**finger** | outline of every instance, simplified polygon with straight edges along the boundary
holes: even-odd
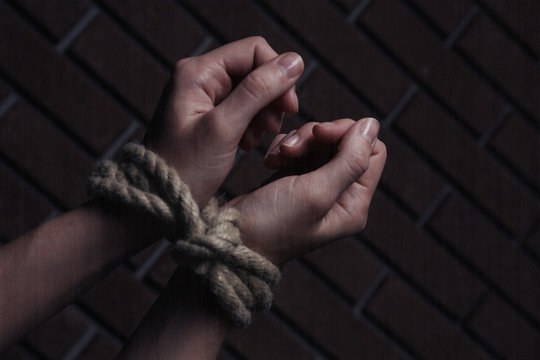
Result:
[[[281,142],[288,134],[279,134],[273,139],[265,155],[265,159],[269,154],[279,154],[279,145]],[[297,130],[292,130],[295,131]]]
[[[186,85],[192,87],[194,83],[201,88],[211,100],[212,104],[216,105],[229,94],[233,86],[234,79],[242,78],[248,74],[257,67],[269,61],[278,55],[270,46],[265,39],[259,36],[254,36],[233,42],[220,47],[200,56],[196,57],[183,59],[178,62],[175,69],[176,77],[181,81],[185,81]]]
[[[272,106],[271,104],[259,112],[248,126],[240,142],[240,147],[244,150],[248,151],[260,145],[264,132],[275,135],[278,133],[284,118],[284,113],[276,109],[271,110]]]
[[[264,159],[264,164],[267,168],[272,169],[278,169],[285,166],[290,162],[290,158],[280,156],[280,144],[295,135],[298,130],[293,130],[287,134],[281,134],[276,137],[273,141]]]
[[[284,112],[276,107],[272,102],[271,104],[267,106],[258,113],[250,124],[249,126],[268,133],[273,135],[277,135],[281,127],[284,115]]]
[[[303,70],[303,63],[301,57],[294,53],[285,53],[259,67],[248,74],[231,93],[220,104],[205,115],[208,128],[238,143],[244,132],[255,115],[278,97],[285,93],[298,79]]]
[[[317,144],[326,145],[339,143],[339,141],[347,131],[355,122],[353,119],[338,119],[331,122],[318,123],[310,122],[301,127],[298,133],[299,139],[294,145],[284,145],[281,149],[281,155],[292,158],[299,158],[309,154]]]
[[[220,82],[214,82],[208,83],[213,87],[208,87],[207,93],[212,94],[211,98],[215,100],[214,103],[218,102],[227,95],[232,87],[232,83],[230,78],[242,78],[256,68],[278,56],[265,39],[259,36],[253,36],[227,44],[198,57],[198,61],[204,66],[211,67],[218,63],[224,72],[230,79],[222,79],[228,84],[225,86],[220,86]],[[298,111],[298,101],[294,87],[284,94],[276,100],[276,105],[283,111],[287,113],[294,113]]]
[[[368,204],[370,203],[380,179],[387,157],[387,152],[385,144],[381,141],[377,139],[370,159],[369,166],[365,173],[355,182],[360,185],[363,191],[362,191],[360,200]]]
[[[304,180],[309,184],[311,192],[313,207],[325,213],[330,209],[343,192],[365,172],[369,165],[369,159],[379,131],[379,124],[375,119],[367,118],[354,123],[345,134],[339,144],[338,151],[336,155],[328,163],[316,170],[303,176]]]
[[[264,38],[257,36],[253,36],[224,45],[198,57],[201,63],[206,64],[219,64],[222,69],[231,77],[243,77],[249,73],[255,68],[267,62],[278,55],[270,46]]]
[[[330,122],[325,122],[317,124],[313,129],[313,134],[316,139],[322,142],[333,143],[340,140],[347,131],[355,122],[354,120],[347,118],[339,119]]]
[[[369,166],[363,175],[346,190],[340,197],[336,203],[323,218],[323,226],[319,227],[320,232],[319,234],[322,239],[334,238],[338,238],[351,235],[359,232],[364,229],[367,221],[369,207],[382,173],[385,163],[387,154],[385,145],[380,140],[376,140],[373,152],[369,160]]]
[[[275,101],[275,104],[277,108],[288,114],[297,113],[299,108],[298,103],[298,98],[296,92],[296,87],[294,84],[287,92]]]

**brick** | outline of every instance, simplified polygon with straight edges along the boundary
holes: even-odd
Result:
[[[540,188],[540,164],[538,154],[538,149],[540,149],[540,135],[537,129],[534,128],[521,117],[513,112],[511,115],[507,117],[488,142],[489,147],[506,159],[522,173],[538,191]]]
[[[345,78],[359,91],[366,96],[384,112],[389,112],[405,92],[409,82],[405,77],[375,45],[370,41],[351,24],[347,22],[339,12],[326,1],[318,0],[307,2],[297,2],[285,0],[277,0],[273,1],[265,0],[266,4],[278,13],[280,17],[306,41]]]
[[[412,3],[416,6],[432,21],[443,30],[446,35],[448,35],[454,30],[461,20],[467,13],[470,9],[472,4],[471,0],[446,1],[418,0],[412,0]]]
[[[26,336],[26,341],[41,354],[52,359],[59,359],[63,357],[83,334],[87,327],[87,323],[77,313],[73,308],[68,307],[41,326]]]
[[[189,56],[204,39],[206,35],[205,30],[200,26],[179,6],[172,1],[168,0],[155,0],[150,3],[146,2],[125,0],[117,1],[105,0],[101,0],[100,3],[109,8],[124,21],[150,46],[163,57],[171,65],[180,59]]]
[[[227,342],[245,358],[250,359],[270,360],[275,359],[316,359],[315,355],[291,335],[291,331],[267,314],[263,313],[255,316],[248,330],[233,330],[227,338]]]
[[[224,37],[225,37],[227,42],[241,39],[249,36],[258,35],[263,36],[273,48],[276,52],[281,53],[287,51],[295,51],[301,55],[306,65],[310,63],[311,57],[307,51],[283,32],[281,27],[277,24],[269,19],[267,15],[257,6],[252,1],[246,0],[214,1],[213,0],[186,0],[185,2],[200,16],[204,19]]]
[[[38,359],[34,356],[33,356],[20,345],[15,345],[8,349],[4,352],[0,352],[0,357],[4,360],[33,360]]]
[[[294,262],[285,265],[282,280],[275,290],[276,299],[274,303],[275,307],[311,338],[330,353],[332,357],[344,359],[356,359],[360,358],[373,359],[390,359],[401,358],[400,354],[381,338],[375,334],[359,319],[352,315],[351,309],[347,308],[338,298],[301,267],[298,263]]]
[[[425,82],[427,86],[452,107],[453,110],[478,132],[482,133],[491,124],[502,109],[504,105],[502,98],[498,95],[480,79],[479,75],[471,69],[452,51],[446,48],[438,37],[414,14],[402,3],[395,0],[378,0],[373,2],[359,19],[398,56],[420,78]]]
[[[467,326],[470,328],[482,338],[494,349],[505,358],[510,359],[537,359],[540,355],[540,336],[538,332],[498,297],[490,294],[472,316]]]
[[[174,272],[178,266],[170,254],[170,252],[168,252],[161,257],[161,258],[152,268],[148,273],[147,277],[153,284],[157,286],[161,289],[165,288],[166,285]]]
[[[389,154],[382,177],[382,182],[389,186],[399,198],[403,200],[418,213],[422,213],[442,189],[443,185],[443,180],[432,171],[395,138],[391,133],[381,129],[379,136],[385,143]],[[354,119],[371,116],[366,106],[353,96],[335,79],[323,69],[317,68],[308,79],[304,82],[299,90],[299,101],[303,112],[316,121],[327,121],[348,116]],[[409,180],[404,181],[405,177]]]
[[[537,256],[540,256],[540,221],[537,221],[532,230],[528,235],[526,241],[527,244],[536,252]]]
[[[236,360],[236,358],[231,355],[230,355],[223,350],[223,347],[220,352],[218,354],[217,360]]]
[[[47,202],[4,165],[0,163],[0,234],[9,241],[21,235],[35,227],[53,211],[51,205]]]
[[[540,30],[538,26],[540,22],[540,5],[537,1],[531,0],[514,1],[510,0],[493,1],[487,0],[480,0],[484,5],[502,19],[505,24],[523,41],[535,52],[537,56],[540,55]]]
[[[361,247],[357,239],[353,238],[346,238],[327,245],[305,256],[306,260],[309,262],[328,279],[344,292],[354,301],[358,300],[368,288],[383,267],[365,250]]]
[[[52,49],[45,39],[24,23],[3,2],[0,6],[0,53],[7,54],[0,57],[0,68],[16,83],[27,92],[29,96],[47,110],[52,116],[89,146],[97,153],[101,153],[121,132],[127,126],[129,119],[125,112],[95,86],[93,82],[66,59]],[[32,56],[28,56],[28,49],[32,49]]]
[[[111,340],[103,334],[99,333],[96,336],[84,350],[77,358],[79,360],[93,360],[95,359],[106,360],[110,359],[111,360],[115,359],[121,349],[121,345]]]
[[[429,225],[445,239],[466,258],[477,266],[483,274],[509,294],[513,299],[519,303],[540,321],[540,290],[537,285],[540,281],[540,270],[536,264],[518,248],[511,243],[494,225],[469,203],[456,194],[452,194],[445,202],[430,221]]]
[[[385,144],[387,149],[388,155],[384,170],[381,179],[381,183],[388,187],[394,195],[406,204],[419,216],[424,213],[437,196],[440,194],[444,187],[444,182],[443,178],[430,168],[401,141],[391,132],[381,128],[379,137]]]
[[[16,103],[0,123],[0,151],[49,192],[61,205],[71,208],[80,205],[86,198],[85,189],[88,177],[92,168],[92,159],[87,155],[55,127],[44,119],[24,103]]]
[[[451,323],[447,320],[416,293],[395,277],[387,278],[367,306],[366,311],[410,347],[422,358],[429,359],[488,359],[485,355]]]
[[[89,4],[87,0],[77,0],[66,2],[62,0],[41,1],[25,0],[16,0],[16,2],[30,14],[43,26],[52,34],[55,39],[59,39],[69,31],[89,8]]]
[[[138,267],[142,266],[155,251],[159,248],[162,243],[163,242],[159,241],[152,244],[148,247],[130,258],[129,261],[130,264],[136,267]]]
[[[113,88],[133,107],[147,120],[152,116],[162,90],[169,76],[168,72],[165,70],[114,23],[103,16],[98,16],[76,40],[70,50],[102,78],[109,86]]]
[[[423,94],[418,94],[395,121],[395,126],[405,133],[413,142],[442,168],[448,175],[462,186],[478,201],[515,234],[520,234],[529,223],[531,215],[536,211],[536,204],[534,195],[511,175],[498,163],[483,150],[479,148],[460,126],[451,119]]]
[[[354,9],[359,3],[361,1],[357,0],[338,0],[338,3],[342,5],[346,10],[350,11]]]
[[[458,46],[478,64],[507,91],[514,99],[540,122],[540,80],[540,74],[537,62],[529,58],[523,50],[486,16],[479,16],[467,29],[464,35],[459,39]]]
[[[418,229],[397,207],[393,205],[381,194],[376,194],[372,202],[368,222],[366,228],[362,233],[370,244],[384,254],[392,264],[396,266],[422,288],[429,293],[450,312],[456,316],[464,315],[478,295],[482,284],[454,258],[447,253],[442,247],[437,244],[424,232]]]
[[[0,81],[0,102],[4,100],[9,94],[9,91],[4,82]]]
[[[96,285],[79,300],[81,304],[87,308],[98,318],[109,326],[123,338],[127,338],[136,328],[150,308],[156,298],[155,294],[139,282],[126,270],[121,267],[119,267]]]
[[[356,98],[349,92],[334,78],[325,70],[319,66],[302,84],[299,90],[299,103],[303,112],[310,116],[311,120],[321,122],[330,121],[341,118],[346,118],[359,119],[370,115],[368,108],[360,100]]]
[[[237,162],[224,182],[223,187],[225,189],[233,195],[236,196],[252,191],[258,187],[267,179],[272,175],[273,171],[266,168],[263,164],[263,160],[262,156],[254,152],[248,152]]]

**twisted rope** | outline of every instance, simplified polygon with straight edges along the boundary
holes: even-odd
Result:
[[[167,233],[180,240],[174,241],[173,257],[180,264],[189,267],[203,279],[232,324],[239,327],[245,327],[250,323],[252,310],[259,311],[269,308],[273,298],[271,288],[279,280],[280,274],[278,268],[262,256],[243,245],[239,228],[240,214],[236,209],[230,208],[219,211],[217,199],[213,198],[201,212],[187,185],[181,181],[176,172],[154,153],[135,143],[130,143],[122,148],[120,162],[104,161],[90,178],[88,191],[90,195],[96,198],[135,208],[161,220],[169,228]]]

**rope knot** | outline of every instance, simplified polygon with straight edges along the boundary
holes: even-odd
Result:
[[[280,275],[278,268],[262,256],[243,245],[239,229],[240,223],[240,214],[236,209],[227,208],[220,211],[217,199],[212,198],[207,206],[201,211],[191,195],[189,187],[181,181],[176,172],[154,153],[135,143],[129,143],[122,150],[120,164],[105,160],[99,167],[97,172],[90,177],[88,193],[97,198],[131,206],[161,220],[173,229],[169,233],[178,240],[174,241],[173,256],[178,263],[191,269],[202,278],[233,325],[243,327],[249,325],[252,310],[263,310],[271,306],[272,296],[271,287],[279,281]]]

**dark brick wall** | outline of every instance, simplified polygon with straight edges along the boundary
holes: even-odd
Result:
[[[230,41],[252,35],[263,35],[278,52],[293,50],[302,54],[307,67],[298,87],[301,111],[287,120],[284,129],[296,128],[307,120],[326,121],[341,117],[377,117],[382,123],[381,138],[388,144],[388,162],[372,206],[366,231],[326,247],[286,266],[273,309],[258,316],[250,328],[230,334],[220,359],[469,359],[540,359],[540,95],[539,90],[540,2],[536,0],[470,0],[448,1],[416,0],[165,0],[143,1],[117,0],[0,0],[0,239],[4,243],[84,201],[84,184],[91,168],[102,159],[112,156],[124,142],[141,137],[171,67],[178,58],[197,55]],[[165,242],[156,244],[121,266],[94,288],[0,357],[7,359],[112,359],[159,293],[175,267]],[[241,155],[222,190],[231,197],[255,187],[269,174],[260,161],[269,141],[267,137],[255,152]]]

